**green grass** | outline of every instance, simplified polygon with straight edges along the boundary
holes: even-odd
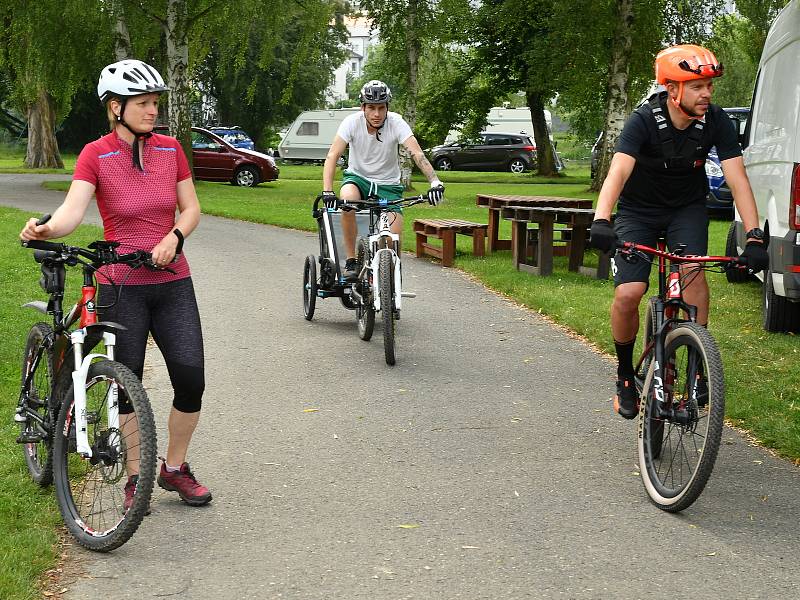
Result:
[[[36,299],[45,299],[45,295],[38,285],[39,275],[38,265],[32,260],[32,252],[19,246],[17,235],[29,215],[17,210],[0,207],[0,281],[3,291],[0,297],[0,335],[4,341],[0,346],[0,479],[4,483],[0,487],[0,599],[29,599],[42,597],[37,586],[45,570],[52,567],[56,558],[57,528],[60,521],[52,489],[43,490],[31,482],[23,458],[21,447],[14,442],[19,432],[11,420],[19,393],[21,359],[28,327],[38,320],[47,320],[44,316],[21,306],[25,302]],[[98,237],[100,228],[81,227],[73,239],[79,242],[87,242]],[[80,279],[70,279],[75,282],[70,289],[79,289]]]
[[[64,169],[28,169],[24,167],[25,150],[19,147],[9,148],[0,148],[0,173],[26,173],[49,174],[68,174],[73,172],[77,156],[70,154],[62,155],[61,157],[64,164]]]

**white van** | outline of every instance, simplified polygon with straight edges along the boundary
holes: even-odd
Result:
[[[800,92],[800,0],[792,0],[780,13],[770,29],[759,65],[750,117],[744,139],[744,161],[757,203],[761,227],[765,233],[770,259],[770,268],[759,275],[763,280],[763,326],[768,331],[798,331],[800,327]],[[726,253],[731,256],[741,251],[745,244],[743,225],[737,212],[728,234]],[[733,273],[728,280],[742,279]]]
[[[319,162],[324,161],[341,122],[346,117],[361,109],[357,108],[305,111],[298,116],[288,129],[286,134],[279,144],[279,155],[284,160],[302,162]]]

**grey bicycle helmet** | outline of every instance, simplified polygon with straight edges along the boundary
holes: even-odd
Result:
[[[151,66],[139,60],[128,59],[111,64],[105,67],[101,72],[97,88],[97,92],[101,102],[105,103],[110,97],[115,96],[124,98],[142,94],[165,92],[169,90],[159,72]]]
[[[371,80],[362,86],[359,98],[361,104],[386,104],[388,105],[392,98],[392,94],[391,91],[387,85],[381,81],[377,80]]]

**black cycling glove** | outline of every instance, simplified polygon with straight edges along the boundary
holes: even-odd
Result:
[[[339,200],[335,192],[329,191],[322,191],[322,197],[325,208],[333,210],[336,210],[338,207]]]
[[[432,185],[432,186],[427,193],[427,198],[430,205],[436,206],[443,200],[445,188],[444,185],[439,182],[438,185]]]
[[[590,245],[595,248],[605,253],[610,252],[616,245],[617,238],[609,220],[605,219],[597,219],[592,222],[590,230]]]
[[[765,270],[769,267],[769,256],[763,242],[751,241],[746,244],[745,250],[742,252],[741,257],[746,259],[748,269],[754,273]]]

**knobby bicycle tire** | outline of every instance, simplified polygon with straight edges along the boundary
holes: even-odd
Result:
[[[94,458],[86,460],[76,452],[74,417],[74,389],[70,387],[59,415],[54,443],[54,478],[57,502],[66,527],[81,545],[93,551],[106,552],[121,546],[134,534],[148,510],[155,477],[157,443],[153,414],[148,398],[140,381],[127,367],[115,361],[101,360],[90,365],[86,382],[88,435]],[[113,383],[117,384],[120,405],[126,400],[134,411],[129,415],[120,415],[120,429],[108,427],[107,416],[108,391]],[[126,466],[138,464],[139,476],[130,509],[124,510],[124,487],[128,479]]]
[[[684,407],[681,418],[660,418],[657,412],[658,404],[654,392],[654,369],[652,364],[645,380],[638,432],[638,450],[640,471],[645,489],[650,499],[658,508],[670,512],[678,512],[690,506],[701,494],[713,469],[721,439],[725,406],[724,375],[719,351],[713,338],[705,328],[694,323],[682,323],[668,333],[665,340],[664,393],[667,406]],[[704,374],[709,392],[698,402],[698,383]]]
[[[357,244],[357,261],[361,272],[367,273],[367,280],[361,282],[361,289],[363,293],[362,300],[356,307],[356,315],[360,340],[368,341],[371,339],[374,330],[375,314],[370,282],[368,278],[369,268],[365,271],[363,268],[370,259],[368,248],[368,240],[363,237],[359,237]]]
[[[390,365],[394,365],[396,361],[395,354],[395,330],[394,297],[394,266],[392,253],[387,251],[382,251],[379,260],[379,269],[380,303],[383,326],[383,332],[385,356],[386,363]]]
[[[38,363],[34,364],[42,346],[52,335],[52,329],[47,323],[39,322],[32,326],[28,334],[21,369],[21,395],[25,400],[27,409],[35,412],[42,421],[41,425],[35,420],[29,417],[20,424],[20,436],[40,436],[39,442],[25,442],[21,444],[26,465],[33,481],[43,487],[49,486],[53,479],[53,429],[57,417],[58,405],[54,392],[55,384],[53,352],[51,348],[42,348]],[[26,386],[26,380],[33,367],[35,369]]]

